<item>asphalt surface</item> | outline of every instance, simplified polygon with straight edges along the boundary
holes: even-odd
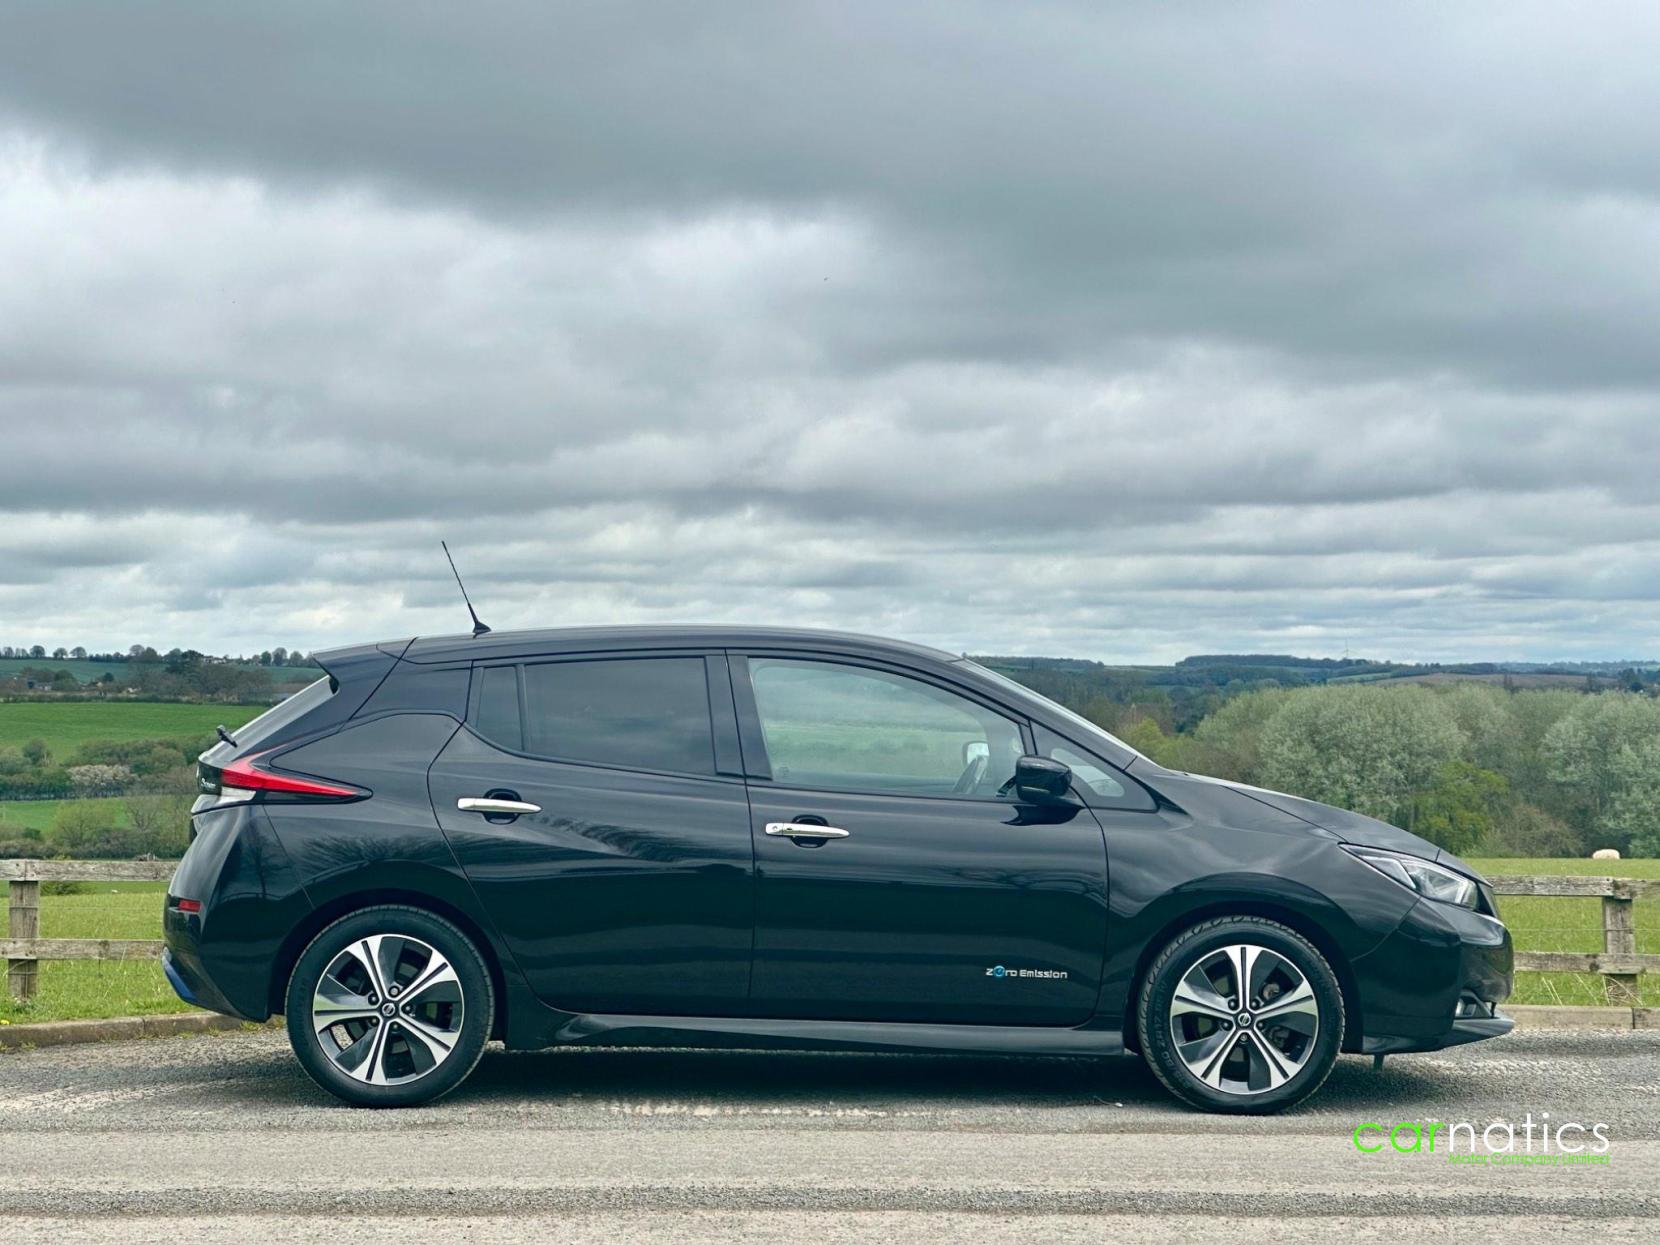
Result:
[[[1556,1240],[1565,1229],[1611,1239],[1660,1240],[1660,1031],[1531,1033],[1433,1055],[1392,1058],[1383,1073],[1345,1057],[1313,1103],[1290,1115],[1259,1119],[1200,1115],[1173,1104],[1137,1059],[1103,1061],[658,1051],[489,1052],[463,1089],[429,1108],[376,1113],[338,1106],[301,1074],[278,1031],[24,1051],[0,1056],[0,1200],[8,1241],[422,1241],[847,1240],[1186,1241],[1445,1238],[1501,1232],[1508,1241]],[[1357,1153],[1350,1134],[1357,1124],[1414,1121],[1522,1122],[1532,1117],[1606,1125],[1611,1144],[1606,1167],[1456,1166],[1439,1154]]]

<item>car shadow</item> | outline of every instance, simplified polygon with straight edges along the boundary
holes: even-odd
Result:
[[[701,1103],[750,1111],[835,1107],[897,1112],[920,1108],[1018,1107],[1028,1109],[1082,1108],[1102,1105],[1151,1107],[1184,1116],[1189,1110],[1172,1098],[1140,1058],[1027,1058],[1002,1056],[639,1049],[568,1049],[537,1052],[489,1051],[458,1096],[476,1102],[608,1098],[629,1101],[653,1100],[671,1110],[674,1103]],[[1342,1058],[1306,1110],[1343,1111],[1378,1103],[1431,1106],[1461,1079],[1445,1069],[1399,1060],[1374,1073],[1369,1059]]]
[[[625,1112],[700,1115],[837,1112],[903,1116],[912,1112],[985,1109],[1062,1110],[1104,1106],[1148,1108],[1182,1118],[1192,1111],[1172,1098],[1139,1057],[1085,1058],[654,1048],[558,1048],[530,1052],[506,1051],[492,1044],[464,1085],[426,1110],[582,1106],[604,1099]],[[1445,1067],[1395,1059],[1380,1073],[1365,1058],[1340,1058],[1324,1087],[1296,1113],[1341,1113],[1376,1104],[1430,1110],[1470,1078]],[[225,1080],[223,1091],[243,1104],[263,1108],[344,1106],[309,1081],[286,1049],[273,1049]]]

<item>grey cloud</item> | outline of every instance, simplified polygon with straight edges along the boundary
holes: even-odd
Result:
[[[1653,14],[1632,8],[1587,23],[1546,7],[1377,14],[1296,6],[516,6],[481,15],[444,6],[278,6],[238,13],[177,4],[10,8],[0,49],[0,431],[9,465],[0,497],[0,621],[44,628],[64,642],[126,642],[138,616],[157,642],[259,648],[455,625],[439,534],[458,542],[498,624],[676,617],[816,622],[899,632],[961,648],[1163,657],[1203,648],[1361,648],[1404,657],[1622,655],[1660,648],[1651,609],[1660,533],[1656,275]]]

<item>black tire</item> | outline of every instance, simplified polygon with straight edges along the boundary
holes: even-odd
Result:
[[[475,943],[449,920],[413,906],[386,904],[362,909],[339,919],[320,932],[297,959],[287,988],[286,1017],[290,1042],[302,1067],[317,1084],[353,1106],[400,1107],[429,1102],[457,1087],[472,1071],[482,1054],[494,1022],[493,983],[488,967]],[[366,946],[381,952],[372,975]],[[339,1006],[341,1019],[328,1023],[333,1010],[313,1012]],[[369,993],[382,980],[387,997]],[[332,966],[328,986],[320,997],[319,986]],[[373,1010],[358,1006],[359,991],[363,1002],[374,999]],[[453,987],[442,962],[453,971]]]
[[[1284,1110],[1311,1096],[1326,1080],[1340,1050],[1345,1022],[1343,995],[1337,977],[1319,950],[1294,929],[1266,919],[1244,915],[1211,919],[1182,932],[1162,950],[1149,967],[1137,1005],[1137,1020],[1142,1052],[1157,1077],[1178,1099],[1209,1112],[1263,1115]],[[1245,972],[1265,997],[1255,1000],[1270,1015],[1258,1021],[1249,997],[1228,996],[1230,1019],[1224,1020],[1194,1006],[1192,1000],[1218,998],[1240,979],[1233,948],[1256,948],[1245,960]],[[1178,985],[1184,987],[1181,1013],[1173,1016]],[[1310,989],[1306,997],[1295,983],[1298,974]]]

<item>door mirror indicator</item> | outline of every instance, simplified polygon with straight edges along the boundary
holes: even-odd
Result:
[[[1026,754],[1017,760],[1014,775],[1010,781],[1017,799],[1030,804],[1072,804],[1074,800],[1071,794],[1072,774],[1068,766],[1053,759]]]

